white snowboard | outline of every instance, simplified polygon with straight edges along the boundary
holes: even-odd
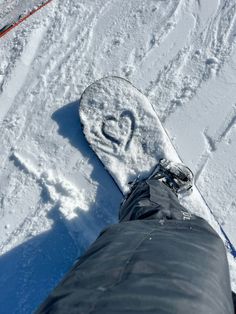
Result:
[[[177,162],[181,161],[166,132],[148,99],[128,81],[122,78],[116,77],[106,77],[97,81],[88,87],[81,96],[79,113],[85,136],[88,142],[91,147],[115,181],[123,194],[127,193],[129,189],[129,183],[135,180],[139,176],[140,178],[147,177],[153,170],[158,161],[162,158],[165,158]],[[202,198],[195,186],[191,195],[180,198],[180,203],[191,211],[207,220],[218,233],[224,241],[226,246],[232,255],[232,249],[228,240],[222,229],[216,221],[214,216]]]

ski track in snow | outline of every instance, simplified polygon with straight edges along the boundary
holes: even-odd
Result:
[[[0,40],[0,139],[1,143],[0,158],[1,165],[0,178],[0,224],[2,264],[12,263],[12,258],[19,256],[18,249],[23,247],[24,254],[17,259],[25,264],[20,273],[22,287],[16,297],[14,293],[17,282],[10,274],[2,277],[1,295],[6,313],[29,313],[38,305],[73,262],[76,255],[80,255],[106,225],[116,222],[121,194],[88,146],[83,136],[78,116],[78,101],[84,89],[95,80],[108,75],[118,75],[128,79],[147,95],[173,141],[183,161],[195,171],[198,188],[236,246],[235,228],[236,216],[235,212],[236,142],[236,96],[235,92],[236,80],[235,28],[236,6],[231,0],[215,0],[210,2],[187,0],[161,1],[151,0],[148,6],[144,0],[93,1],[55,0]],[[42,271],[36,257],[44,255],[49,264],[54,262],[56,254],[59,260],[60,254],[43,248],[42,244],[47,241],[46,248],[53,244],[48,239],[53,239],[58,225],[64,239],[58,249],[64,250],[65,246],[71,247],[70,258],[62,260],[61,267],[58,261],[52,280],[47,284],[48,272],[41,274],[41,284],[35,273]],[[232,288],[236,289],[236,266],[230,258]],[[10,12],[17,1],[6,1],[5,12]],[[10,287],[4,295],[4,281],[7,277]],[[14,309],[8,301],[9,297],[14,298]],[[14,275],[18,274],[18,265],[14,265]],[[34,292],[44,290],[36,297]]]

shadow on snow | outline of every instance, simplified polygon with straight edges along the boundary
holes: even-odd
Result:
[[[76,218],[69,222],[74,225],[79,226],[75,233],[73,230],[73,240],[70,235],[57,206],[53,207],[48,214],[48,218],[53,220],[52,228],[46,232],[31,238],[0,257],[0,282],[1,300],[0,302],[1,314],[18,313],[32,313],[61,279],[66,272],[70,269],[76,258],[80,256],[96,238],[103,228],[110,224],[117,222],[117,217],[118,207],[122,197],[118,189],[109,175],[104,169],[101,163],[93,152],[89,147],[84,137],[78,115],[79,102],[73,102],[59,109],[53,113],[52,118],[59,126],[58,133],[65,138],[85,156],[93,166],[92,179],[99,183],[95,201],[88,212],[81,211]]]

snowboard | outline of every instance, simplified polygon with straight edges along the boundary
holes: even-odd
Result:
[[[79,114],[84,134],[90,146],[114,180],[123,195],[129,192],[130,187],[130,183],[138,179],[146,178],[152,173],[160,159],[164,158],[181,164],[181,160],[169,137],[147,97],[135,87],[127,80],[123,78],[113,76],[111,77],[105,77],[88,86],[81,96],[79,108]],[[222,238],[229,253],[235,257],[236,253],[232,244],[202,197],[197,188],[193,186],[192,193],[180,196],[180,203],[193,213],[206,219]]]

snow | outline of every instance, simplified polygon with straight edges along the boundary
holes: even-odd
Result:
[[[236,6],[233,1],[220,0],[204,1],[183,0],[163,1],[151,0],[147,3],[143,0],[95,0],[55,0],[0,39],[0,202],[1,268],[0,283],[1,299],[0,303],[1,313],[31,313],[73,264],[75,258],[79,257],[104,227],[117,221],[118,206],[123,197],[85,140],[78,116],[79,99],[86,87],[96,80],[109,75],[117,75],[127,78],[147,96],[169,135],[180,157],[196,173],[196,185],[235,246],[236,242],[235,186],[236,168],[236,104],[236,69],[235,28]],[[6,20],[20,1],[0,1],[0,24]],[[236,263],[229,257],[232,288],[236,290]]]

